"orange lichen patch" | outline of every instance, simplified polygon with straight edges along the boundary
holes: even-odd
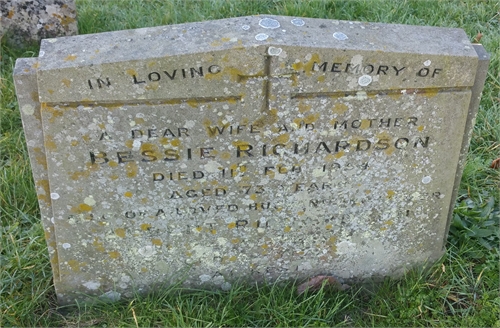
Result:
[[[168,145],[170,143],[169,139],[165,137],[162,137],[158,140],[161,145]],[[130,146],[129,148],[131,148]]]
[[[35,157],[36,162],[40,165],[46,170],[47,169],[47,165],[45,153],[43,152],[41,148],[37,147],[36,146],[33,150]]]
[[[321,75],[317,77],[317,81],[321,83],[325,81],[325,75]]]
[[[43,112],[50,113],[51,115],[50,119],[49,117],[49,122],[54,122],[57,117],[61,117],[64,115],[64,111],[58,108],[53,107],[49,106],[44,103],[41,106],[41,111]]]
[[[429,89],[428,88],[424,94],[426,97],[432,98],[430,97],[434,97],[438,94],[439,90],[438,88],[430,88]]]
[[[332,109],[333,112],[337,114],[343,114],[349,109],[348,106],[342,103],[336,103]]]
[[[197,108],[199,105],[198,101],[195,100],[195,99],[191,99],[187,101],[186,102],[189,106],[193,108]]]
[[[300,211],[296,214],[300,216],[301,216],[305,214],[305,212],[304,211]]]
[[[63,59],[66,61],[73,61],[78,57],[75,55],[69,55]]]
[[[388,190],[387,192],[387,196],[386,196],[388,199],[392,199],[395,194],[396,193],[392,190]]]
[[[74,172],[69,174],[70,179],[76,181],[81,179],[79,178],[88,178],[90,175],[90,171],[76,171]]]
[[[146,231],[150,230],[151,228],[151,224],[144,223],[140,225],[141,230]]]
[[[133,196],[133,193],[129,191],[128,191],[124,193],[124,196],[130,198]]]
[[[302,61],[301,63],[300,61],[292,64],[292,68],[296,71],[300,71],[303,67]]]
[[[133,148],[133,140],[126,140],[125,142],[125,146],[128,148]]]
[[[148,272],[148,269],[144,267],[142,267],[141,270],[142,273],[144,273]]]
[[[171,140],[170,144],[175,147],[178,147],[180,144],[181,143],[179,139],[175,139]]]
[[[155,91],[159,89],[160,84],[158,82],[154,81],[155,82],[152,82],[146,85],[145,88],[147,90],[151,90]]]
[[[251,194],[249,198],[254,201],[258,200],[257,199],[257,194]]]
[[[126,230],[123,228],[116,228],[118,229],[114,229],[116,230],[114,231],[116,235],[122,238],[125,238],[126,234]]]
[[[284,229],[285,234],[286,233],[290,232],[292,228],[290,226],[286,226]]]
[[[388,225],[392,225],[395,223],[391,220],[386,220],[388,221],[384,221],[384,224]]]
[[[108,252],[109,257],[113,259],[116,259],[120,257],[122,255],[117,251],[112,251]]]
[[[337,251],[336,243],[337,239],[335,236],[331,236],[327,242],[326,242],[330,247],[330,251],[334,253]]]
[[[228,228],[231,229],[235,228],[236,227],[236,223],[234,222],[232,222],[228,224]]]
[[[148,203],[148,199],[146,198],[142,198],[141,201],[142,204],[147,204]]]
[[[14,17],[15,11],[14,10],[10,10],[8,13],[7,18],[12,19],[13,15]]]
[[[133,69],[127,69],[126,71],[126,75],[127,74],[131,76],[137,75],[137,72]]]
[[[365,194],[370,194],[371,192],[371,190],[365,190],[365,192],[364,190]]]
[[[45,138],[45,147],[46,149],[54,151],[57,150],[57,146],[54,140],[54,137],[50,135],[47,135]]]
[[[89,135],[87,134],[83,135],[82,134],[82,138],[85,142],[89,142],[91,139]]]
[[[261,128],[267,125],[271,125],[277,122],[279,118],[277,114],[278,110],[274,108],[272,108],[267,114],[262,116],[256,120],[253,124],[256,128]]]
[[[34,69],[38,69],[40,67],[40,63],[38,62],[37,62],[33,64],[32,67]]]
[[[231,256],[229,259],[229,261],[233,262],[237,260],[237,257],[235,256]]]
[[[216,230],[215,229],[211,229],[213,230],[210,230],[211,235],[212,234],[216,234]]]
[[[301,100],[298,104],[298,108],[300,113],[304,113],[310,111],[312,106],[309,104],[303,103],[305,102]]]
[[[157,239],[153,238],[154,239],[151,239],[152,244],[156,246],[161,246],[163,245],[163,241],[162,243],[161,239]]]
[[[272,140],[275,143],[279,143],[284,144],[289,141],[290,137],[291,136],[287,133],[280,135],[276,137]]]
[[[220,155],[221,158],[225,160],[229,160],[231,156],[231,153],[227,152],[222,152]]]
[[[64,78],[61,82],[67,87],[69,88],[71,84],[71,81],[69,79]]]
[[[92,210],[92,207],[87,204],[83,203],[82,203],[78,205],[79,209],[83,212],[88,212]]]
[[[134,162],[129,162],[125,165],[125,169],[127,177],[131,178],[136,177],[138,171],[138,167],[136,163]]]
[[[237,238],[233,238],[232,240],[231,238],[231,243],[234,244],[236,244],[240,242],[241,241]]]
[[[108,165],[111,167],[117,167],[118,165],[119,164],[115,161],[112,160],[108,162]]]
[[[344,156],[345,154],[346,153],[342,150],[343,151],[340,151],[333,155],[334,158],[337,159],[338,159]]]
[[[363,130],[370,128],[371,124],[371,120],[365,119],[361,120],[361,122],[360,129],[364,129]]]
[[[52,95],[55,91],[52,89],[48,89],[48,91],[47,89],[48,93]]]
[[[261,248],[266,249],[270,246],[266,244],[262,244],[264,245],[261,245]]]
[[[135,124],[144,124],[145,122],[144,118],[138,117],[137,117],[133,120],[137,123]]]
[[[119,176],[115,174],[113,174],[109,176],[111,180],[114,180],[112,181],[119,179]]]
[[[424,130],[424,126],[422,125],[421,125],[417,127],[417,129],[420,133],[421,132]]]
[[[100,242],[98,237],[95,237],[93,242],[92,244],[95,249],[99,252],[104,252],[105,250],[104,245],[101,241]]]
[[[75,260],[68,260],[67,264],[71,269],[74,272],[80,272],[80,267],[81,265],[79,261]]]
[[[46,203],[50,204],[51,202],[49,195],[50,195],[49,182],[48,180],[39,180],[37,181],[36,182],[36,186],[43,189],[43,194],[41,193],[39,193],[37,197],[38,199],[43,201]]]
[[[328,224],[324,227],[328,230],[332,229],[333,225],[332,227],[332,224]]]
[[[315,63],[320,64],[321,64],[319,55],[317,54],[312,54],[311,58],[308,62],[303,65],[304,71],[307,76],[311,76],[314,66]]]
[[[204,229],[202,227],[198,226],[197,228],[196,226],[196,231],[200,232]]]

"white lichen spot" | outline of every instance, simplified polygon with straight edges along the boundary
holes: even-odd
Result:
[[[43,57],[45,53],[43,50],[39,52],[39,57]]]
[[[334,34],[333,32],[333,37],[338,40],[341,41],[347,40],[348,39],[347,35],[342,32],[335,32]]]
[[[115,302],[115,301],[119,301],[121,297],[121,293],[114,291],[108,291],[100,296],[99,298],[105,300]]]
[[[92,290],[96,290],[102,285],[98,282],[90,281],[87,282],[82,285],[88,289]]]
[[[129,122],[129,125],[132,127],[134,127],[136,124],[137,123],[133,120]]]
[[[91,194],[90,196],[89,196],[84,199],[84,203],[90,206],[94,206],[96,203],[96,202]]]
[[[155,250],[153,246],[147,246],[140,248],[138,251],[139,254],[147,258],[147,257],[151,257],[155,254]]]
[[[248,25],[243,25],[240,27],[244,30],[249,30],[250,28],[250,26]]]
[[[426,60],[423,64],[425,65],[423,66],[430,66],[431,65],[431,61],[430,60]]]
[[[324,176],[328,173],[321,168],[316,168],[318,169],[314,169],[312,173],[314,177],[319,177]]]
[[[123,274],[120,279],[121,281],[125,283],[129,283],[131,280],[130,276]]]
[[[269,18],[264,18],[259,21],[259,25],[264,28],[273,29],[279,28],[280,27],[280,23],[277,20]]]
[[[269,35],[268,35],[264,33],[260,33],[256,35],[255,38],[258,41],[263,41],[268,39]]]
[[[184,127],[190,129],[194,127],[195,125],[195,121],[191,120],[190,121],[186,121],[186,124],[185,122]]]
[[[271,47],[269,47],[268,50],[268,54],[271,56],[279,56],[281,54],[282,50],[281,48]]]
[[[426,176],[422,179],[422,182],[423,184],[427,184],[431,182],[432,178],[430,176]]]
[[[225,282],[221,285],[221,289],[225,291],[227,291],[231,289],[231,284],[229,282]]]
[[[219,169],[221,166],[218,162],[214,161],[209,161],[208,163],[204,165],[205,170],[210,173],[215,173],[219,172]]]
[[[199,278],[200,279],[202,283],[211,280],[211,276],[206,274],[202,274],[204,275],[200,275]]]
[[[56,200],[60,198],[60,195],[57,193],[52,193],[50,194],[51,198],[51,199]]]
[[[360,77],[359,76],[358,83],[361,86],[365,86],[369,85],[372,81],[372,77],[369,75],[364,75]]]
[[[139,150],[139,149],[141,146],[141,141],[140,141],[136,139],[137,140],[134,140],[132,144],[133,148],[133,150]]]
[[[52,39],[47,39],[48,42],[53,43],[57,42],[57,39],[55,38],[50,38]]]
[[[67,243],[63,243],[62,246],[64,249],[69,249],[71,246],[71,244]]]
[[[304,26],[305,24],[304,20],[303,20],[299,18],[295,18],[291,20],[291,23],[296,26],[301,27],[299,26]]]
[[[34,106],[33,106],[29,104],[24,104],[26,105],[23,105],[21,109],[24,114],[29,115],[33,115],[34,113]]]

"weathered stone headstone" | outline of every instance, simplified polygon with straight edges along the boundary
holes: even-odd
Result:
[[[323,273],[354,280],[400,273],[441,257],[454,201],[488,63],[488,56],[480,45],[471,45],[465,33],[459,29],[380,24],[272,16],[255,16],[44,40],[38,59],[20,59],[16,65],[15,80],[45,229],[53,263],[55,287],[61,304],[86,299],[89,294],[115,299],[171,282],[182,273],[185,286],[229,288],[238,279],[257,281],[308,277]]]
[[[20,46],[31,43],[38,42],[43,38],[53,38],[59,36],[78,35],[76,8],[74,0],[2,0],[0,3],[0,39],[5,35],[10,41],[16,45]]]

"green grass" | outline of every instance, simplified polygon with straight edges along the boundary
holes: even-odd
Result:
[[[499,265],[499,200],[500,170],[488,168],[492,161],[500,156],[500,7],[499,1],[338,1],[222,1],[162,1],[158,0],[104,1],[79,0],[77,4],[80,34],[257,14],[272,14],[463,28],[472,41],[479,31],[483,34],[481,41],[491,56],[491,63],[463,176],[446,253],[440,261],[424,270],[413,270],[401,279],[386,279],[380,284],[353,285],[348,291],[323,290],[298,296],[294,284],[257,286],[238,285],[229,292],[185,291],[175,286],[162,289],[151,295],[138,295],[134,299],[113,304],[103,303],[87,306],[60,307],[56,305],[49,262],[40,222],[36,197],[12,80],[12,70],[16,58],[36,56],[39,49],[21,50],[1,44],[0,152],[0,326],[291,326],[500,326]]]

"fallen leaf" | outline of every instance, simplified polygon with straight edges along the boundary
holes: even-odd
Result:
[[[500,158],[496,158],[498,159],[493,160],[491,165],[490,168],[496,169],[500,169]]]
[[[481,32],[478,32],[475,38],[474,39],[474,43],[479,43],[483,35]]]
[[[332,276],[324,276],[320,275],[312,278],[306,282],[302,284],[297,287],[297,291],[299,295],[305,292],[306,290],[315,291],[320,290],[323,285],[336,288],[340,290],[345,290],[349,288],[349,285],[340,283],[337,279]]]

